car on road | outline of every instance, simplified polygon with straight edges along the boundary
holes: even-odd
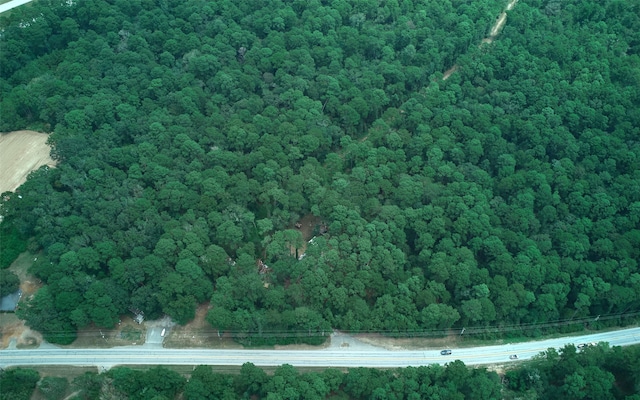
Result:
[[[597,344],[596,342],[592,342],[590,343],[581,343],[576,346],[579,349],[584,349],[582,348],[597,346]]]
[[[518,359],[518,356],[514,354],[515,355],[510,355],[509,358],[513,360],[516,359]]]
[[[450,355],[452,354],[452,350],[448,349],[444,350],[443,350],[439,353],[442,355]]]

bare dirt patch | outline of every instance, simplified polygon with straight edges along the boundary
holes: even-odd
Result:
[[[24,130],[0,134],[0,193],[7,191],[15,191],[20,185],[26,181],[28,174],[44,165],[55,167],[56,163],[50,156],[50,148],[46,143],[48,138],[48,134]]]
[[[18,348],[35,348],[39,346],[42,341],[42,336],[39,332],[29,329],[22,320],[18,319],[13,313],[4,313],[0,315],[0,335],[1,341],[0,348],[8,348],[12,340],[15,340],[15,346]]]
[[[8,347],[9,343],[12,338],[17,338],[21,333],[24,328],[23,322],[16,317],[13,313],[0,313],[0,337],[1,341],[0,346],[3,349]]]
[[[282,345],[275,345],[273,348],[276,350],[318,350],[327,348],[331,347],[331,339],[327,339],[323,344],[319,345],[298,344]]]
[[[358,341],[371,345],[384,348],[390,350],[408,350],[431,349],[461,348],[468,347],[494,345],[504,344],[504,340],[500,339],[496,340],[482,340],[469,337],[462,337],[457,333],[452,333],[445,337],[424,337],[396,338],[388,337],[378,334],[360,334],[352,336]]]
[[[367,344],[391,350],[408,350],[455,347],[459,347],[460,341],[457,335],[451,335],[446,337],[412,338],[394,338],[388,337],[378,334],[360,334],[353,336],[358,340]]]

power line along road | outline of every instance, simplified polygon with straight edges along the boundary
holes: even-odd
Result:
[[[318,350],[222,350],[196,349],[169,349],[132,346],[104,349],[68,349],[54,348],[23,350],[0,350],[0,367],[49,365],[97,366],[108,368],[117,365],[224,365],[239,366],[247,362],[251,362],[258,366],[278,366],[286,363],[299,367],[356,367],[389,368],[438,364],[442,364],[459,359],[468,365],[492,364],[509,362],[509,355],[516,354],[520,360],[528,359],[549,348],[560,348],[569,343],[575,344],[597,342],[607,342],[612,346],[622,346],[640,344],[640,327],[622,330],[588,335],[561,338],[507,345],[452,349],[452,354],[447,356],[440,355],[440,349],[401,351],[395,351],[378,348],[369,348],[357,350],[346,348],[334,348]]]

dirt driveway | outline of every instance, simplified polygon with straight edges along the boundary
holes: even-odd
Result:
[[[21,184],[25,182],[27,177],[30,172],[44,165],[48,165],[54,167],[56,163],[50,156],[50,148],[46,143],[48,136],[47,134],[27,130],[0,134],[0,193],[7,191],[15,191]]]

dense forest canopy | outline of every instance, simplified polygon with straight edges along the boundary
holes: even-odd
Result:
[[[321,339],[332,328],[402,333],[468,326],[533,324],[639,310],[640,304],[640,3],[620,0],[523,0],[513,9],[498,41],[478,46],[505,5],[503,1],[344,1],[76,0],[39,2],[12,11],[2,22],[0,70],[1,132],[36,125],[49,131],[58,168],[36,170],[15,196],[2,197],[5,221],[44,250],[32,269],[46,284],[19,314],[56,342],[70,342],[76,329],[92,324],[109,328],[131,308],[143,310],[150,319],[166,313],[182,324],[193,318],[196,305],[211,300],[208,320],[217,330],[237,332],[241,340],[270,341],[270,331]],[[294,223],[312,214],[327,233],[308,243]],[[459,70],[445,81],[441,73],[456,63]]]
[[[563,399],[570,400],[587,399],[608,400],[621,399],[640,400],[640,349],[637,345],[623,350],[619,347],[610,348],[602,342],[597,346],[577,352],[574,346],[568,346],[558,351],[550,349],[535,360],[510,369],[501,377],[495,372],[480,368],[468,368],[459,360],[443,366],[437,365],[388,370],[380,370],[361,368],[347,370],[327,369],[320,372],[302,372],[289,365],[279,366],[270,374],[250,363],[245,363],[237,374],[214,373],[210,366],[196,366],[187,378],[165,367],[155,367],[144,371],[123,367],[116,367],[103,374],[88,372],[73,379],[71,385],[66,378],[48,376],[39,380],[39,374],[33,370],[19,368],[0,372],[0,399],[15,400],[30,399],[37,385],[36,391],[47,399],[58,400],[66,398],[66,393],[73,392],[76,399],[99,399],[111,398],[136,400],[153,399],[217,400],[254,399],[299,399],[304,400],[339,399],[410,400],[431,399],[472,400],[515,399]]]

